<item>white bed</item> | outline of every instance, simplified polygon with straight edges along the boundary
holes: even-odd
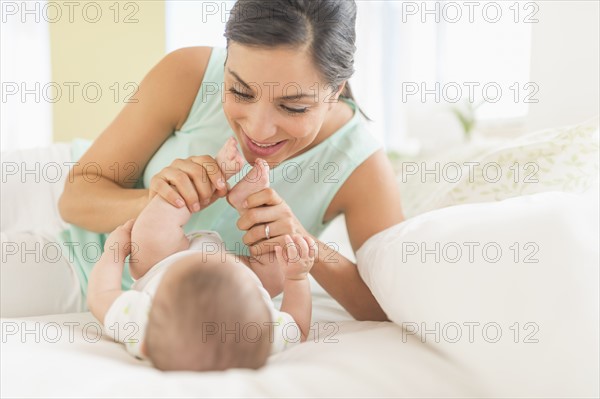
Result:
[[[511,188],[511,195],[481,187],[462,197],[466,186],[436,184],[400,178],[406,212],[412,219],[372,238],[356,253],[361,263],[359,270],[393,322],[356,322],[312,280],[315,328],[308,342],[272,357],[266,367],[257,371],[237,370],[215,373],[162,373],[129,356],[124,348],[105,335],[97,336],[99,324],[89,313],[54,315],[17,319],[2,319],[0,397],[417,397],[597,397],[600,391],[598,383],[598,267],[598,224],[588,219],[597,216],[591,205],[597,204],[597,126],[595,133],[585,135],[588,148],[596,149],[578,167],[587,179],[580,186],[566,190],[564,180],[545,178],[553,170],[542,165],[542,176],[548,184]],[[540,249],[540,263],[526,273],[512,268],[515,263],[505,259],[487,267],[495,269],[489,273],[473,273],[463,268],[469,265],[439,262],[405,270],[397,260],[398,240],[410,237],[416,241],[430,234],[441,240],[444,234],[467,241],[470,233],[502,240],[513,235],[497,236],[489,225],[478,231],[477,222],[494,213],[497,219],[509,220],[513,212],[521,212],[518,239],[526,239],[528,231],[536,235]],[[495,320],[503,326],[506,338],[497,344],[481,341],[453,343],[446,339],[438,342],[401,326],[404,320],[412,322],[474,320],[483,323]],[[502,151],[513,154],[541,143],[560,145],[560,138],[570,133],[571,146],[581,154],[576,128],[535,135],[515,143],[461,152],[463,159],[493,160]],[[538,344],[511,343],[508,323],[527,320],[524,315],[539,321]],[[322,239],[339,245],[342,253],[351,257],[342,219],[337,219]],[[35,211],[46,212],[49,228],[60,226],[50,206]],[[461,231],[460,217],[473,214],[469,231]],[[31,215],[23,215],[10,221],[12,228],[22,227]],[[571,210],[545,224],[555,212],[567,205]],[[64,156],[65,147],[54,147],[49,157]],[[503,297],[502,283],[510,287],[511,295]],[[558,170],[573,177],[571,169],[559,166]],[[544,234],[545,226],[561,234]],[[555,156],[566,156],[564,146]],[[10,206],[2,203],[3,214]],[[435,267],[447,270],[439,274]]]
[[[1,397],[127,397],[131,396],[146,397],[350,397],[480,396],[486,391],[465,372],[414,337],[408,337],[403,344],[401,328],[392,323],[362,322],[352,321],[329,300],[318,296],[315,300],[315,320],[321,330],[309,342],[273,357],[266,367],[258,371],[235,370],[219,373],[162,373],[128,355],[123,348],[105,336],[96,342],[98,324],[89,313],[59,315],[33,318],[1,320],[3,330]],[[39,344],[34,335],[23,333],[39,329]],[[57,340],[57,326],[62,328],[62,337],[55,343],[47,342]],[[72,341],[68,335],[70,325],[74,326]],[[14,335],[6,333],[17,329]]]

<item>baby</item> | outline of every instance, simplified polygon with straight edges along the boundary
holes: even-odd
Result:
[[[265,254],[257,259],[229,254],[217,232],[201,231],[185,235],[182,228],[192,215],[187,208],[175,208],[157,195],[140,214],[135,222],[131,220],[114,230],[107,239],[104,252],[92,271],[88,288],[88,305],[94,316],[102,322],[115,340],[125,343],[128,351],[138,357],[147,358],[160,370],[191,370],[196,371],[223,370],[234,367],[255,369],[264,365],[269,355],[286,348],[290,344],[307,339],[311,315],[311,297],[307,275],[314,262],[315,244],[311,237],[285,236],[285,247],[275,246],[275,253]],[[249,195],[268,186],[268,164],[258,159],[252,170],[227,194],[230,204],[240,210],[242,201]],[[242,161],[234,139],[230,139],[216,157],[220,165]],[[135,281],[130,291],[121,291],[121,277],[126,256],[130,254],[130,272]],[[283,290],[281,310],[276,310],[270,298]],[[223,167],[228,178],[240,168]]]

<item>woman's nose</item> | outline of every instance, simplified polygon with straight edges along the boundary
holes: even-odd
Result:
[[[247,129],[246,133],[253,139],[260,142],[265,141],[274,136],[276,132],[276,126],[273,119],[273,116],[270,111],[265,109],[265,107],[258,106],[251,110],[248,119]]]

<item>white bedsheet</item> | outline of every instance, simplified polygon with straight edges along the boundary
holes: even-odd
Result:
[[[356,322],[312,280],[313,294],[313,321],[319,328],[309,341],[273,357],[265,367],[258,371],[238,370],[208,373],[175,372],[163,373],[129,356],[123,346],[102,335],[96,343],[98,323],[89,313],[54,315],[30,318],[0,320],[2,334],[0,344],[0,397],[494,397],[498,393],[489,384],[484,382],[476,366],[467,366],[460,353],[449,354],[419,339],[418,335],[408,334],[394,323]],[[64,178],[47,186],[17,176],[2,186],[2,215],[9,214],[13,208],[7,193],[24,190],[27,198],[34,198],[39,203],[34,212],[18,214],[2,221],[2,230],[18,230],[34,225],[41,229],[57,230],[63,226],[56,212],[56,203]],[[340,218],[320,239],[336,244],[343,255],[354,260],[344,229],[343,222]],[[3,160],[19,165],[45,159],[46,153],[29,152],[12,154],[12,158],[3,156]],[[54,147],[48,158],[60,163],[68,158],[68,147]],[[39,194],[52,190],[52,196]]]
[[[89,313],[68,314],[18,319],[2,319],[1,369],[0,396],[9,397],[262,397],[409,397],[469,396],[475,397],[488,395],[467,370],[463,370],[457,363],[443,356],[414,336],[403,335],[401,328],[390,322],[354,322],[338,305],[315,286],[315,309],[313,321],[320,329],[314,329],[311,339],[305,343],[272,357],[267,365],[258,371],[238,370],[204,373],[180,372],[160,372],[128,355],[122,345],[114,342],[106,335],[99,337],[97,333],[98,323]],[[337,320],[334,324],[324,320]]]

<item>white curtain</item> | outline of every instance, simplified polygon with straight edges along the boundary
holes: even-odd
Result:
[[[356,0],[358,11],[356,29],[357,38],[356,73],[351,82],[360,105],[375,121],[373,128],[384,141],[388,149],[405,153],[414,153],[422,147],[443,147],[445,142],[450,143],[462,140],[462,131],[458,121],[451,111],[452,107],[464,107],[466,102],[479,103],[482,99],[482,85],[489,84],[503,88],[503,95],[497,103],[486,102],[475,112],[479,122],[498,125],[522,122],[528,113],[528,104],[522,101],[513,101],[514,81],[522,88],[529,82],[531,35],[532,24],[526,22],[526,14],[533,15],[532,4],[520,5],[519,21],[515,22],[517,7],[513,2],[476,2],[469,5],[476,6],[472,21],[469,20],[468,9],[464,2],[438,1],[421,2],[393,0]],[[501,8],[502,19],[492,22],[491,16],[481,13],[488,5]],[[450,90],[443,89],[460,86],[462,92],[458,102],[452,102],[458,97]],[[469,83],[478,85],[472,98],[469,92]]]
[[[426,66],[417,70],[424,73],[434,64],[429,56],[431,52],[423,49],[431,49],[432,38],[418,35],[423,45],[415,47],[422,52],[416,55],[414,42],[406,39],[414,36],[410,34],[412,25],[399,23],[397,11],[401,2],[381,0],[357,0],[357,4],[355,74],[350,81],[356,100],[365,113],[373,120],[371,127],[374,134],[379,137],[388,149],[411,153],[416,143],[407,137],[407,113],[398,90],[404,77],[411,73],[411,67],[418,65]],[[412,58],[411,63],[405,61]]]
[[[51,86],[51,69],[49,27],[43,13],[46,0],[22,2],[0,1],[1,17],[0,78],[1,82],[0,141],[2,151],[30,148],[49,145],[52,141],[52,104],[47,100],[53,98],[43,89]]]

